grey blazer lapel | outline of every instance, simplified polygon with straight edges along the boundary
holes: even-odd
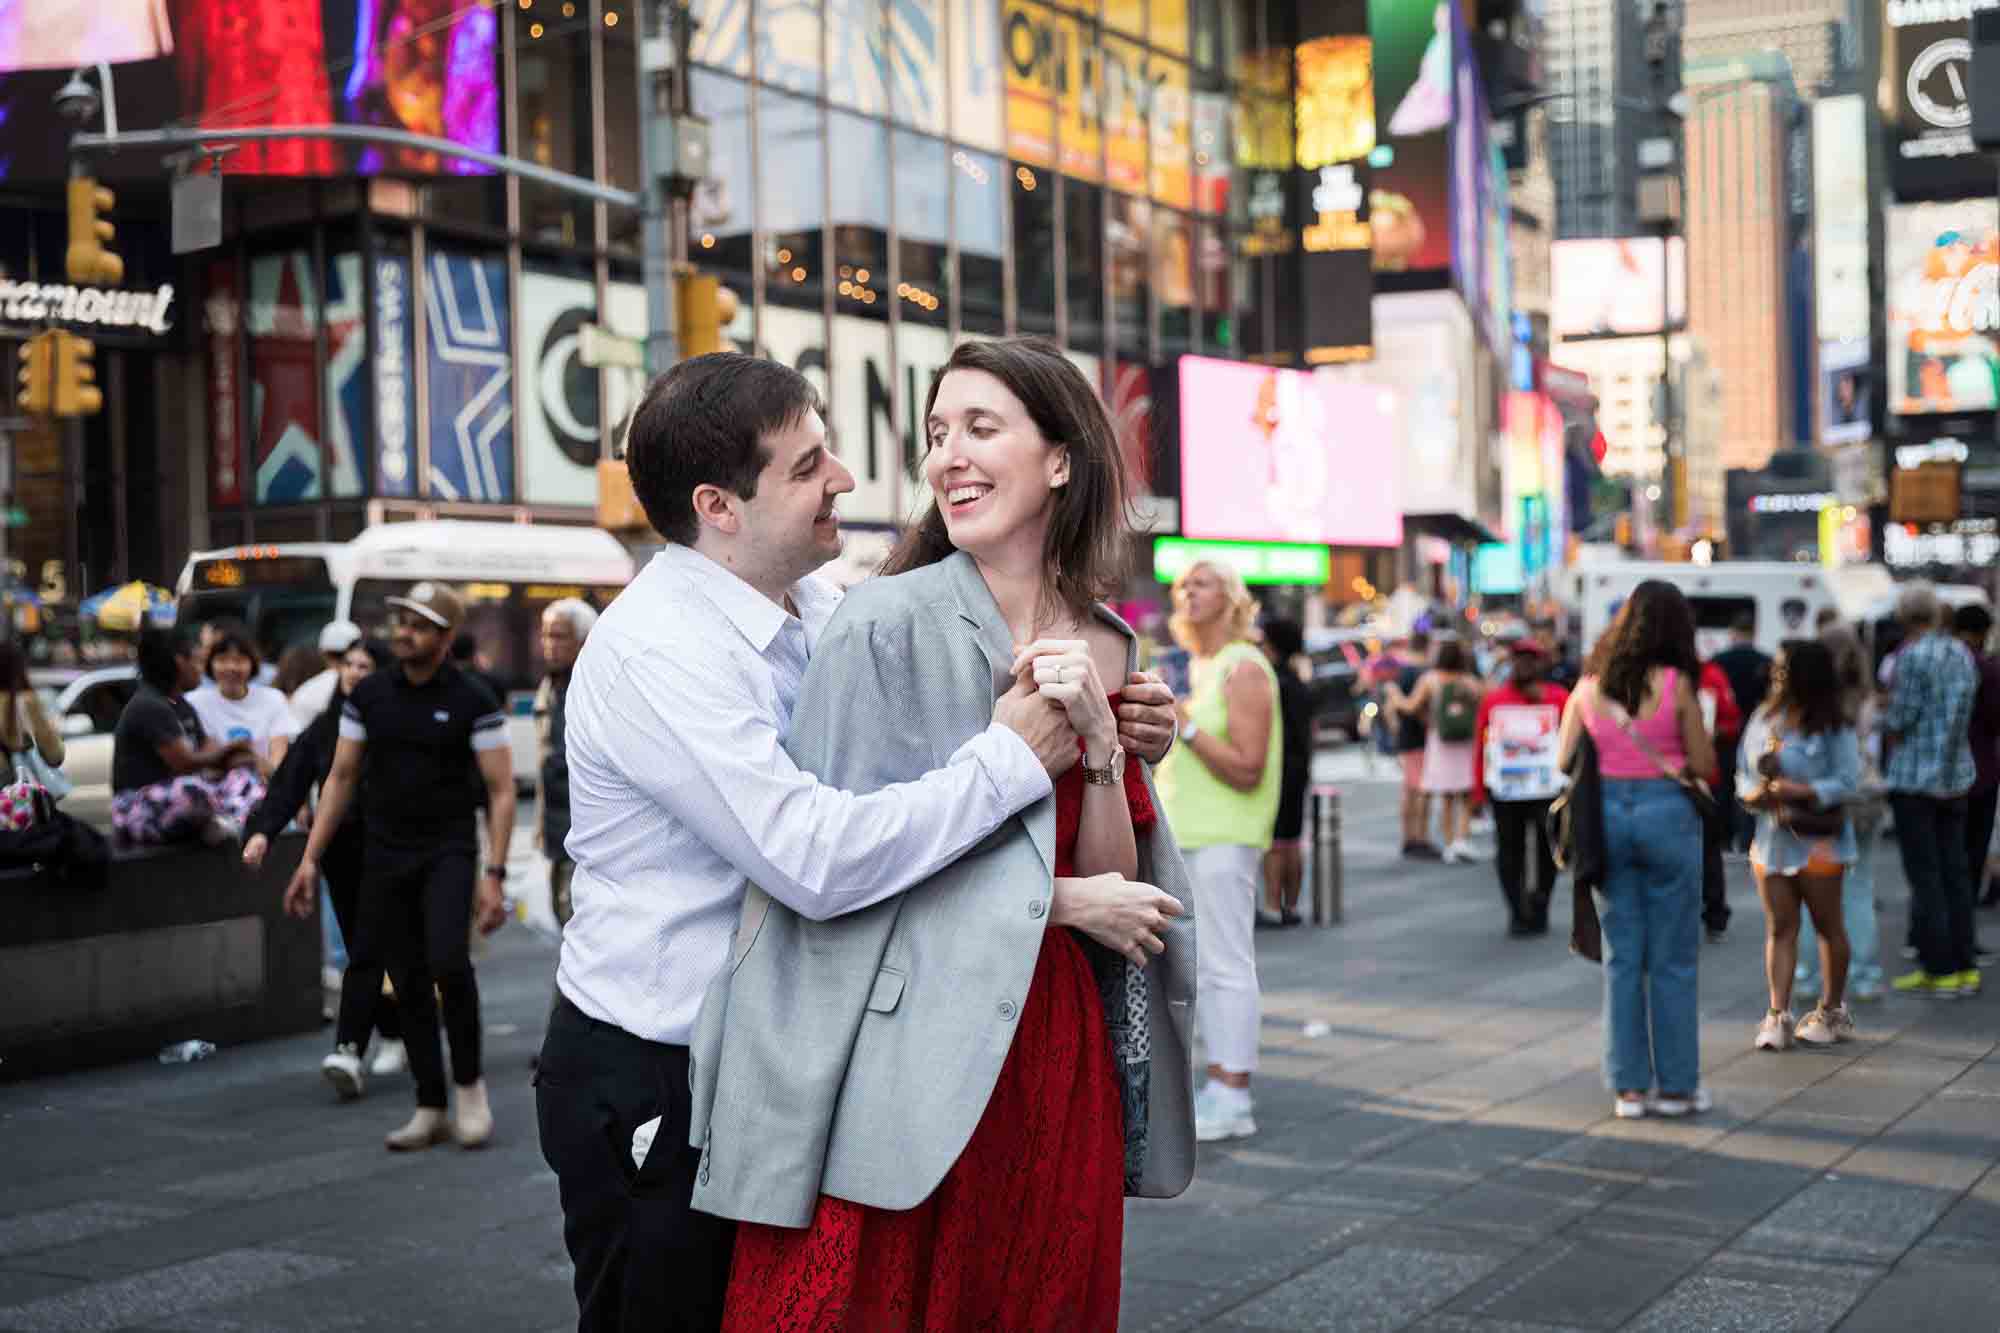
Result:
[[[1013,685],[1009,671],[1014,655],[1010,629],[971,557],[961,550],[946,558],[944,565],[961,620],[968,628],[986,663],[992,699],[996,699]],[[1055,820],[1053,800],[1040,800],[1020,814],[1036,847],[1052,876],[1055,868]]]

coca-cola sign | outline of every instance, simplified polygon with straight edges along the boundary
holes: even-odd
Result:
[[[1890,410],[1901,417],[1990,410],[2000,405],[2000,203],[1990,196],[1944,203],[1893,206],[1887,213],[1887,374]]]

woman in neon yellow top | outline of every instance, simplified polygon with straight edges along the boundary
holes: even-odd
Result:
[[[1191,566],[1173,583],[1172,635],[1192,655],[1191,694],[1179,702],[1183,722],[1180,739],[1156,772],[1157,788],[1193,882],[1201,938],[1195,1013],[1209,1056],[1209,1079],[1196,1100],[1196,1137],[1203,1142],[1255,1134],[1249,1083],[1257,1061],[1260,1005],[1253,941],[1262,854],[1270,848],[1281,783],[1281,722],[1276,709],[1277,679],[1267,657],[1248,639],[1257,608],[1240,575],[1232,567],[1204,561]]]

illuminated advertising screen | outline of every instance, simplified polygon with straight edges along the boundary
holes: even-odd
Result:
[[[1867,441],[1872,435],[1871,418],[1875,388],[1867,341],[1822,344],[1820,350],[1820,407],[1821,419],[1820,442],[1829,446]]]
[[[1892,206],[1887,211],[1885,304],[1887,327],[1886,375],[1889,409],[1899,416],[1991,410],[2000,404],[2000,346],[1996,346],[1996,326],[2000,326],[2000,202],[1990,197],[1949,202]]]
[[[1395,391],[1328,375],[1187,356],[1179,361],[1181,488],[1181,527],[1186,536],[1207,539],[1322,543],[1361,546],[1398,546],[1403,536],[1397,483],[1399,420]]]
[[[1377,146],[1371,158],[1373,177],[1369,200],[1376,272],[1443,272],[1452,266],[1449,132],[1453,116],[1454,82],[1452,0],[1368,0],[1368,24],[1372,45]]]
[[[1821,341],[1866,340],[1871,336],[1870,248],[1867,155],[1853,148],[1867,140],[1866,102],[1860,93],[1820,99],[1812,108],[1814,306],[1817,336]]]
[[[1669,308],[1672,327],[1686,324],[1685,242],[1675,237],[1666,252],[1671,264],[1663,293],[1661,240],[1655,236],[1557,241],[1551,245],[1552,329],[1557,338],[1570,338],[1658,333],[1662,327],[1663,295]]]
[[[1314,365],[1363,360],[1372,355],[1372,235],[1368,215],[1369,171],[1365,161],[1376,142],[1366,4],[1361,0],[1341,0],[1314,6],[1295,56],[1296,192],[1302,224],[1299,235],[1302,288],[1317,295],[1304,308],[1303,358]]]
[[[1893,108],[1891,131],[1891,177],[1898,191],[1934,191],[1944,187],[1964,187],[1968,193],[1995,188],[1994,167],[1972,140],[1972,45],[1967,23],[1971,9],[1987,7],[1962,0],[1889,0],[1884,9],[1890,48],[1883,53],[1885,109]]]
[[[0,6],[0,176],[16,180],[59,179],[67,172],[62,135],[53,131],[52,96],[75,68],[107,65],[119,130],[177,127],[254,128],[293,125],[370,125],[419,133],[494,152],[500,149],[499,21],[488,0],[69,0],[11,0]],[[324,176],[354,173],[481,174],[488,168],[433,153],[301,139],[243,143],[225,159],[224,170],[239,174]],[[109,173],[159,170],[156,155],[111,164]]]

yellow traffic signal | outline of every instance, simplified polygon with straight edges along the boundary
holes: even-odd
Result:
[[[63,330],[55,330],[52,335],[55,339],[54,411],[57,416],[66,417],[95,414],[102,409],[102,392],[96,387],[93,363],[94,344],[89,340]]]
[[[723,328],[735,318],[739,304],[734,291],[721,285],[715,276],[697,273],[682,273],[676,276],[676,297],[677,329],[681,355],[685,358],[731,349],[731,344],[723,337]]]
[[[72,177],[68,183],[69,244],[66,256],[66,270],[71,283],[113,286],[123,279],[124,269],[122,258],[107,248],[114,237],[114,226],[99,215],[114,207],[114,194],[89,177]]]
[[[51,410],[55,331],[48,331],[31,337],[22,345],[20,354],[18,404],[23,411],[32,416],[46,416]]]

